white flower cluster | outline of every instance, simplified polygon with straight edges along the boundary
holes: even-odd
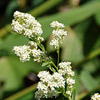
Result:
[[[65,87],[65,83],[64,79],[61,74],[60,74],[56,72],[51,75],[49,72],[45,71],[41,71],[40,73],[39,71],[38,77],[40,78],[40,82],[39,82],[37,87],[38,91],[36,91],[35,96],[38,100],[40,100],[40,98],[48,98],[57,97],[58,96],[58,92],[57,94],[56,89],[58,89],[64,87]]]
[[[73,87],[75,83],[75,80],[71,77],[74,76],[74,72],[71,70],[70,62],[62,62],[59,64],[59,68],[58,72],[54,72],[52,75],[48,72],[47,71],[43,71],[39,72],[38,77],[40,78],[40,82],[39,82],[37,87],[38,91],[36,91],[35,96],[38,100],[40,100],[40,98],[45,98],[56,97],[60,94],[57,94],[57,91],[55,90],[63,88],[65,89],[66,85],[65,87],[65,82],[67,85],[67,89],[66,94],[69,98],[70,97],[72,96],[73,88]]]
[[[29,46],[23,45],[25,46],[14,46],[13,50],[14,50],[16,55],[20,57],[20,61],[25,62],[25,61],[29,61],[30,60],[30,56],[33,56],[33,60],[37,62],[42,62],[43,58],[44,60],[48,60],[48,57],[46,57],[45,53],[39,49],[38,48],[37,44],[35,42],[31,41],[29,42]]]
[[[74,73],[71,69],[71,65],[70,67],[71,62],[62,62],[60,63],[59,64],[59,73],[61,73],[63,75],[74,76]]]
[[[14,19],[12,21],[12,27],[13,31],[17,32],[19,34],[25,35],[24,36],[29,38],[34,37],[36,40],[38,38],[39,41],[42,41],[43,39],[41,36],[41,35],[43,32],[41,26],[42,25],[38,22],[36,21],[38,20],[34,20],[36,19],[32,16],[31,15],[31,14],[24,13],[17,11],[14,13]]]
[[[47,59],[45,53],[39,49],[32,49],[32,56],[35,58],[33,60],[37,62],[42,62],[43,59]]]
[[[44,39],[41,35],[43,32],[41,26],[41,24],[37,21],[36,21],[34,17],[29,14],[16,11],[14,14],[14,18],[12,22],[12,27],[13,31],[17,32],[19,34],[23,35],[31,40],[33,40],[29,42],[29,45],[17,46],[16,46],[12,49],[14,50],[16,55],[20,57],[20,61],[25,62],[25,61],[29,61],[32,55],[34,61],[39,62],[43,62],[48,64],[45,66],[50,66],[49,68],[53,69],[50,71],[54,72],[51,74],[47,71],[43,71],[39,72],[38,77],[40,78],[40,82],[38,84],[37,89],[38,89],[35,94],[35,97],[39,100],[42,98],[50,98],[59,96],[60,92],[61,93],[65,96],[69,98],[73,97],[72,96],[73,91],[75,82],[74,78],[73,80],[74,72],[72,71],[72,67],[69,65],[72,63],[68,62],[63,62],[59,63],[59,66],[56,66],[51,59],[52,58],[47,57],[46,52],[44,47],[41,43]],[[53,38],[50,43],[50,45],[54,46],[57,50],[60,47],[65,36],[67,36],[67,31],[64,31],[64,24],[58,22],[58,21],[54,21],[50,24],[53,29],[52,34],[53,34]],[[52,68],[50,67],[54,66],[54,68]],[[95,100],[94,98],[93,100]]]
[[[91,98],[91,100],[100,100],[100,94],[99,93],[95,93]]]
[[[59,48],[62,43],[62,39],[63,40],[66,35],[67,37],[67,31],[64,31],[64,24],[57,22],[59,21],[54,21],[50,24],[51,26],[51,28],[52,26],[54,30],[52,31],[53,37],[53,38],[50,43],[50,45],[54,46],[56,49]]]
[[[29,41],[29,45],[32,49],[36,48],[37,50],[38,47],[36,43],[32,41]]]
[[[20,61],[25,62],[25,61],[29,61],[30,60],[30,56],[31,50],[29,46],[23,45],[25,46],[14,46],[13,50],[14,50],[16,55],[20,57]]]
[[[50,27],[57,28],[64,28],[65,27],[64,24],[60,23],[57,21],[53,21],[50,25],[52,26]]]
[[[67,89],[66,93],[70,98],[72,95],[72,91],[74,90],[72,90],[75,83],[75,80],[73,79],[74,73],[71,68],[70,64],[72,63],[70,62],[63,62],[59,63],[59,68],[58,72],[63,76],[64,76],[64,77],[66,81],[68,91]]]

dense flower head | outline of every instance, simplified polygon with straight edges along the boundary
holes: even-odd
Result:
[[[38,75],[38,77],[39,77],[41,81],[46,82],[50,82],[48,81],[52,80],[52,77],[48,71],[40,71]]]
[[[60,88],[65,87],[65,81],[61,74],[60,74],[56,72],[52,74],[51,74],[47,71],[41,71],[40,73],[39,71],[38,77],[40,78],[40,82],[39,82],[37,87],[38,91],[37,91],[35,96],[36,96],[37,99],[43,98],[46,97],[46,98],[57,97],[58,95],[58,93],[56,91],[57,88]],[[41,96],[39,94],[40,92]]]
[[[23,45],[25,46],[14,46],[13,50],[14,50],[16,55],[20,57],[20,61],[25,62],[25,61],[29,61],[30,59],[30,55],[31,51],[29,46]]]
[[[53,30],[52,33],[56,38],[63,39],[64,36],[67,36],[67,32],[65,31],[63,30],[65,29],[59,29],[57,30]]]
[[[36,62],[42,62],[44,60],[49,60],[49,59],[44,52],[39,49],[33,49],[32,48],[31,53],[33,57],[33,60]]]
[[[29,43],[30,47],[34,49],[35,48],[36,50],[38,46],[37,45],[34,41],[29,41]]]
[[[70,67],[71,62],[63,62],[59,63],[59,71],[58,72],[63,75],[72,76],[74,76],[74,72],[72,71],[71,66]]]
[[[67,80],[66,80],[68,85],[72,85],[75,84],[75,80],[69,77]]]
[[[100,100],[100,94],[99,93],[95,93],[91,98],[91,100]]]
[[[50,45],[54,46],[56,50],[57,49],[58,49],[62,43],[63,40],[66,35],[67,37],[67,31],[66,31],[62,28],[64,28],[64,25],[63,24],[58,22],[59,21],[54,21],[50,24],[51,26],[52,28],[53,26],[53,31],[52,32],[53,38],[50,43]]]
[[[66,96],[70,98],[72,95],[73,89],[75,82],[74,78],[73,80],[74,73],[71,69],[71,62],[62,62],[60,63],[59,64],[59,68],[58,72],[54,72],[53,74],[50,74],[49,71],[40,71],[38,75],[39,79],[40,77],[40,82],[39,82],[37,87],[38,91],[35,93],[35,97],[39,100],[42,98],[49,98],[58,96],[59,94],[57,91],[57,89],[66,88],[65,83],[67,84],[67,88],[66,93],[65,91]],[[59,72],[61,71],[64,73]],[[51,94],[49,93],[50,91],[51,93]]]
[[[66,93],[69,97],[70,96],[72,95],[72,91],[66,91]]]
[[[49,60],[49,56],[48,58],[46,55],[42,50],[38,49],[38,47],[36,43],[32,41],[31,42],[30,40],[29,45],[19,46],[14,46],[13,51],[14,49],[15,54],[20,57],[20,61],[25,62],[25,61],[29,61],[31,56],[32,58],[33,56],[33,60],[36,62],[42,62],[42,60]]]
[[[65,81],[63,77],[60,73],[55,72],[52,76],[53,77],[53,81],[52,85],[57,88],[64,87],[65,87]]]
[[[50,27],[57,28],[64,28],[65,27],[64,24],[60,23],[57,21],[53,21],[50,25],[52,26]]]
[[[59,40],[54,38],[54,39],[51,40],[50,45],[54,46],[55,48],[59,48]]]
[[[59,67],[65,69],[66,67],[71,65],[71,62],[61,62],[60,64],[59,62]]]
[[[58,97],[60,95],[54,90],[52,90],[47,86],[41,82],[39,82],[38,85],[37,89],[38,87],[38,91],[35,92],[35,98],[37,98],[39,100],[42,98],[47,98]]]
[[[31,14],[24,13],[17,11],[14,13],[14,19],[12,21],[12,27],[13,31],[17,32],[19,34],[25,35],[24,36],[29,38],[37,36],[40,36],[43,32],[41,26],[41,24],[36,20],[35,19]]]

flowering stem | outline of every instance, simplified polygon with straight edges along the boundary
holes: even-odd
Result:
[[[59,56],[60,48],[58,48],[57,51],[58,59],[57,63],[57,67],[58,67],[59,61]]]
[[[56,70],[57,72],[58,70],[58,68],[57,67],[51,59],[51,61],[43,60],[42,61],[52,64]]]
[[[36,42],[40,49],[46,54],[46,52],[43,45],[37,42]]]
[[[58,70],[57,66],[52,62],[54,61],[49,62],[54,66],[57,71],[58,71]]]

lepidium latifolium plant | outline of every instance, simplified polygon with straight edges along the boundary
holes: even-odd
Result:
[[[42,35],[43,31],[41,27],[41,25],[34,17],[29,14],[16,11],[14,14],[14,18],[12,21],[12,27],[13,31],[19,34],[24,36],[29,39],[29,45],[18,46],[14,46],[13,50],[17,56],[19,56],[21,62],[25,62],[30,60],[30,58],[33,58],[33,61],[40,63],[42,67],[43,66],[48,67],[48,69],[51,71],[40,71],[37,76],[40,78],[40,82],[39,80],[37,87],[37,91],[35,93],[35,97],[37,100],[41,100],[43,98],[56,98],[60,95],[64,95],[62,96],[66,99],[64,100],[72,100],[73,98],[74,93],[75,89],[75,81],[73,77],[74,76],[74,72],[72,71],[71,62],[59,62],[59,58],[60,48],[62,44],[62,42],[65,36],[67,36],[67,31],[64,30],[64,24],[60,23],[57,21],[53,21],[50,25],[53,29],[52,33],[53,37],[51,41],[50,40],[50,45],[54,47],[57,52],[58,56],[57,60],[57,64],[54,63],[52,58],[49,56],[48,55],[46,50],[45,49],[44,44],[43,46],[42,41],[44,41],[44,38],[40,35]]]

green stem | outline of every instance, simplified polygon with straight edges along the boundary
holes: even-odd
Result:
[[[60,52],[60,48],[58,48],[57,51],[58,58],[57,63],[57,68],[59,64],[59,58]]]
[[[37,84],[35,84],[31,86],[15,94],[14,95],[7,98],[4,100],[16,100],[21,97],[25,95],[30,92],[34,91],[36,88]]]
[[[87,56],[82,60],[76,64],[74,66],[75,69],[80,68],[81,65],[86,62],[98,56],[99,54],[100,56],[100,48],[97,49],[93,51]]]
[[[58,67],[52,62],[54,61],[49,62],[54,66],[58,73]]]
[[[51,61],[43,60],[42,61],[52,64],[56,70],[57,72],[58,70],[58,68],[57,67],[51,59]]]
[[[46,54],[46,52],[43,45],[38,43],[37,44],[44,53]]]

